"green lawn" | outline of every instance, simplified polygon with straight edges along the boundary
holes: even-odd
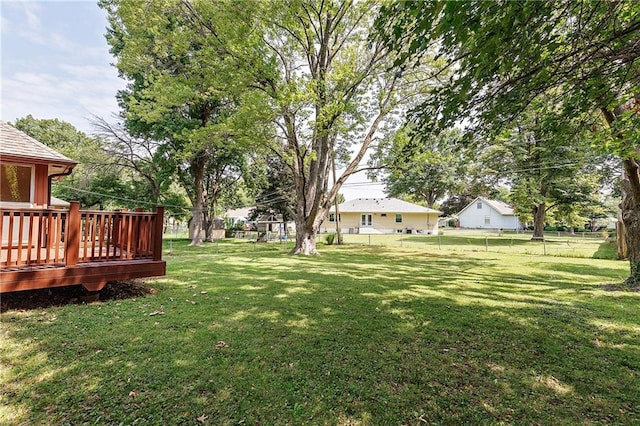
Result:
[[[461,250],[458,246],[408,247],[355,245],[323,247],[321,256],[308,258],[287,256],[284,244],[257,244],[245,241],[224,241],[190,249],[183,240],[172,241],[167,276],[150,282],[156,293],[145,298],[3,313],[0,341],[0,424],[199,424],[222,425],[251,424],[374,424],[640,424],[640,293],[603,291],[603,284],[623,281],[629,264],[611,260]]]
[[[455,251],[459,252],[478,251],[497,253],[556,256],[565,257],[591,257],[595,258],[612,259],[616,258],[616,245],[614,240],[602,238],[599,234],[583,234],[569,235],[565,233],[550,232],[546,233],[544,242],[531,242],[531,233],[501,233],[491,230],[462,230],[445,228],[440,236],[413,234],[375,235],[349,234],[343,235],[346,243],[363,245],[410,248],[432,251]]]

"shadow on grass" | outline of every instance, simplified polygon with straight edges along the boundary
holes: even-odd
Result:
[[[4,312],[12,310],[26,310],[39,309],[66,305],[76,303],[88,303],[98,301],[118,300],[137,297],[143,297],[153,292],[153,289],[147,286],[143,280],[131,280],[127,281],[120,281],[108,282],[104,288],[96,294],[92,292],[88,292],[80,285],[61,287],[56,287],[49,289],[28,290],[24,291],[0,294],[0,312]]]
[[[67,306],[42,314],[38,312],[14,313],[6,316],[6,349],[0,357],[8,372],[2,383],[10,420],[65,423],[218,424],[258,423],[269,424],[346,424],[369,421],[374,424],[465,423],[471,424],[632,423],[640,417],[640,409],[633,402],[640,391],[637,311],[637,296],[598,294],[597,280],[615,277],[621,270],[565,261],[540,264],[505,265],[500,255],[478,258],[460,254],[446,256],[387,252],[378,248],[335,248],[316,258],[291,257],[277,251],[236,252],[216,255],[205,246],[192,251],[179,247],[168,261],[169,275],[153,283],[158,292],[149,298],[82,306]]]

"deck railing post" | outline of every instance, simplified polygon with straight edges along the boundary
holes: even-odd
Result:
[[[73,266],[77,264],[79,253],[81,225],[81,219],[78,202],[70,202],[70,206],[67,219],[67,226],[65,242],[65,254],[66,266]]]
[[[164,225],[164,206],[158,206],[156,209],[155,225],[153,231],[153,260],[158,261],[162,260],[162,241]]]
[[[138,257],[141,253],[144,242],[141,240],[142,234],[143,219],[142,215],[135,215],[135,217],[134,242],[133,249],[134,247],[134,257]],[[139,213],[144,213],[144,208],[140,207],[136,207],[133,212]]]

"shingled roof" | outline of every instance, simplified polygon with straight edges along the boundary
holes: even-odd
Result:
[[[477,201],[481,201],[487,204],[493,209],[503,216],[512,216],[516,215],[516,214],[512,207],[502,201],[498,200],[494,200],[488,199],[484,197],[478,196],[471,202],[464,207],[458,214],[459,215],[464,211],[476,204]]]
[[[348,212],[363,213],[431,213],[440,214],[442,212],[394,198],[359,198],[353,200],[347,201],[339,205],[339,211],[344,213]]]
[[[36,162],[43,162],[70,165],[75,165],[77,162],[61,154],[7,123],[0,121],[0,157],[10,156],[9,157],[32,160]]]

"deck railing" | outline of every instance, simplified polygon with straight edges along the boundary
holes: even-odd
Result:
[[[71,266],[81,263],[142,259],[161,260],[163,221],[163,207],[158,207],[154,213],[142,212],[140,208],[133,212],[121,211],[80,211],[78,203],[73,202],[68,210],[40,209],[0,209],[0,237],[1,245],[0,268],[26,267],[42,265],[63,266]]]

